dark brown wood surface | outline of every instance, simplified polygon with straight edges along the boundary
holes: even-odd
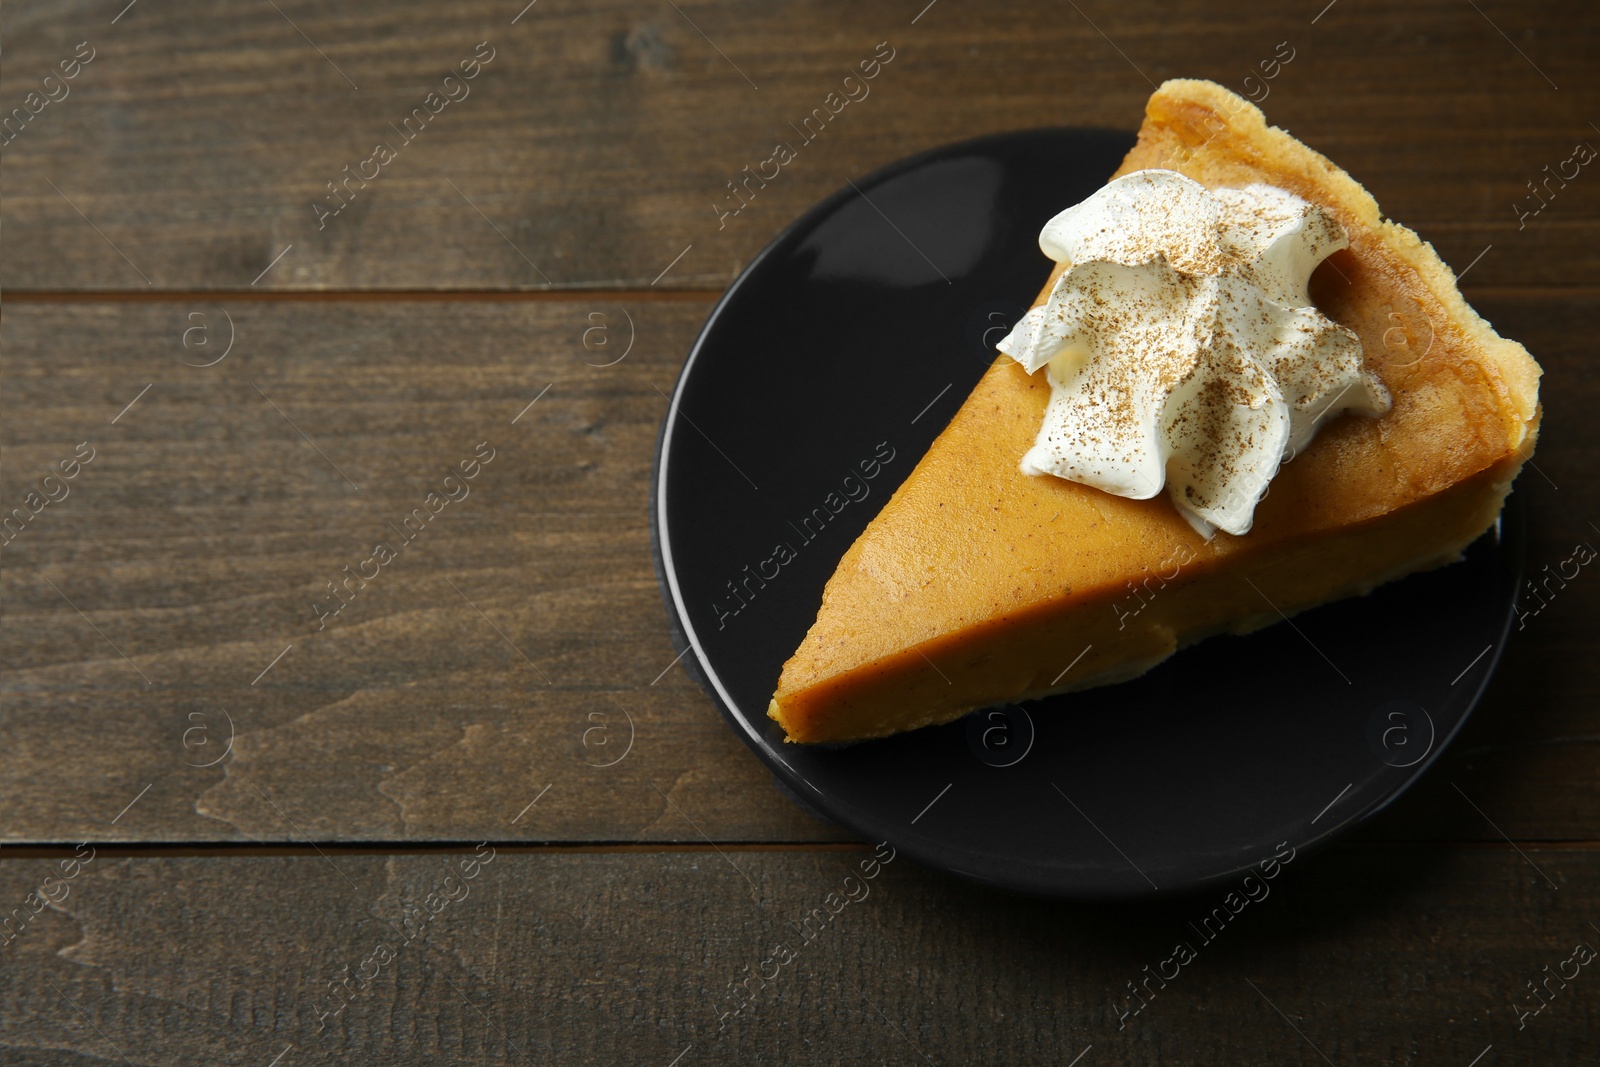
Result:
[[[1594,962],[1563,968],[1577,976],[1538,999],[1523,985],[1562,968],[1579,942],[1595,946],[1600,856],[1592,849],[1346,848],[1322,859],[1295,858],[1225,920],[1224,892],[1155,907],[1072,907],[1016,899],[917,872],[899,857],[862,879],[871,851],[710,850],[498,854],[467,881],[458,855],[127,858],[100,855],[53,891],[63,898],[10,946],[0,978],[0,1057],[16,1063],[267,1064],[287,1049],[283,1063],[564,1063],[860,1063],[1066,1063],[1088,1050],[1079,1064],[1471,1064],[1591,1063],[1600,1031]],[[47,870],[45,860],[6,863],[0,892],[20,899]],[[1181,967],[1172,957],[1180,942],[1193,954]]]
[[[512,25],[520,5],[509,0],[361,5],[142,3],[113,25],[101,0],[10,6],[4,96],[8,109],[84,39],[96,53],[59,103],[47,105],[7,147],[5,289],[245,288],[286,245],[294,248],[259,284],[302,289],[617,287],[648,285],[686,246],[694,247],[660,284],[718,289],[794,215],[853,176],[937,144],[1001,130],[1050,125],[1135,126],[1153,84],[1172,76],[1206,77],[1260,96],[1258,67],[1285,42],[1295,58],[1265,85],[1268,117],[1332,156],[1459,267],[1494,245],[1472,273],[1483,284],[1600,284],[1600,207],[1586,171],[1520,230],[1515,205],[1584,139],[1596,141],[1599,28],[1577,3],[1340,2],[1313,24],[1321,3],[1239,4],[1197,0],[1174,4],[1010,4],[1002,15],[979,3],[942,0],[911,24],[925,3],[736,5],[540,0]],[[895,52],[861,101],[848,105],[740,215],[721,222],[713,205],[738,206],[726,184],[766,157],[883,41]],[[394,130],[484,40],[495,56],[365,187],[352,181],[349,208],[321,224],[311,206]]]
[[[7,707],[14,744],[0,754],[8,776],[34,792],[5,822],[10,839],[65,841],[91,836],[148,784],[152,789],[117,825],[137,841],[294,840],[298,833],[262,799],[270,795],[301,830],[321,840],[700,840],[696,830],[669,811],[658,788],[722,840],[836,839],[786,802],[675,661],[649,551],[646,505],[653,442],[678,365],[709,305],[700,300],[603,300],[589,301],[259,301],[226,305],[237,333],[233,353],[210,369],[179,363],[190,303],[12,303],[5,317],[7,425],[26,437],[6,447],[14,494],[85,438],[99,451],[62,502],[49,505],[5,550]],[[326,625],[311,605],[339,603],[327,588],[372,552],[483,441],[496,453],[457,501]],[[582,346],[590,308],[638,329],[631,353],[611,368]],[[626,745],[630,715],[636,742],[625,760],[602,770]],[[156,384],[112,426],[109,421],[151,381]],[[221,331],[228,329],[215,304],[199,303]],[[52,340],[64,328],[75,338],[69,352]],[[548,785],[535,813],[511,822]]]
[[[7,513],[77,448],[94,458],[0,550],[0,920],[0,1061],[34,1064],[416,1062],[1218,1063],[1585,1064],[1600,1056],[1600,962],[1530,992],[1600,933],[1600,669],[1594,654],[1600,590],[1586,571],[1516,634],[1480,710],[1431,774],[1348,843],[1297,860],[1211,944],[1191,930],[1223,895],[1134,907],[1067,907],[1003,897],[894,861],[811,942],[793,929],[873,853],[787,801],[675,661],[649,555],[646,504],[652,444],[683,356],[721,287],[790,219],[848,179],[916,151],[983,133],[1042,125],[1136,126],[1152,81],[1187,75],[1267,90],[1267,117],[1331,155],[1454,264],[1475,307],[1542,362],[1546,416],[1536,463],[1521,479],[1533,573],[1600,536],[1593,346],[1600,333],[1600,177],[1527,188],[1600,134],[1600,17],[1575,2],[1046,4],[626,3],[94,3],[8,4],[0,88],[0,505]],[[417,542],[325,625],[311,606],[464,458],[494,456]],[[872,85],[736,216],[726,183],[770,152],[881,41],[895,51]],[[312,204],[357,165],[476,49],[478,75],[321,228]],[[1183,938],[1198,954],[1137,1016],[1128,991]],[[391,941],[395,958],[339,1012],[330,985]],[[790,941],[798,953],[740,1014],[732,988]],[[408,939],[404,916],[453,884],[465,893]],[[1283,42],[1295,56],[1269,83],[1244,82]],[[583,339],[600,314],[620,363]],[[461,881],[479,840],[497,857]],[[78,841],[97,851],[63,881]]]

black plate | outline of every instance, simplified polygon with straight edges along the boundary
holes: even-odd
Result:
[[[1393,800],[1441,753],[1478,700],[1508,635],[1522,554],[1514,518],[1470,548],[1465,562],[1384,587],[1369,596],[1322,607],[1249,636],[1207,639],[1132,682],[1022,705],[879,741],[829,749],[788,745],[765,711],[781,667],[814,620],[822,589],[841,556],[955,412],[992,359],[992,347],[1031,301],[1049,267],[1035,240],[1045,220],[1103,185],[1134,140],[1121,132],[1061,128],[1002,135],[938,149],[891,166],[828,197],[783,232],[726,291],[688,356],[658,442],[652,504],[655,557],[678,648],[694,650],[684,661],[737,730],[798,800],[871,841],[887,840],[916,861],[990,884],[1038,894],[1092,898],[1148,895],[1233,878],[1286,842],[1303,850],[1350,829]],[[826,526],[801,526],[815,508],[829,509]]]

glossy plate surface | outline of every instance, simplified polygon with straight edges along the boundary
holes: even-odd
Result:
[[[992,347],[1031,302],[1050,266],[1035,242],[1043,222],[1104,184],[1134,140],[1124,132],[1058,128],[1002,135],[937,149],[854,182],[804,214],[747,267],[712,313],[684,366],[658,444],[651,511],[657,566],[682,661],[793,797],[872,842],[886,840],[917,861],[1000,887],[1061,897],[1110,898],[1183,890],[1237,877],[1284,842],[1303,850],[1350,829],[1396,798],[1441,752],[1475,705],[1508,637],[1522,554],[1515,509],[1458,564],[1300,615],[1246,637],[1217,637],[1185,650],[1134,682],[1030,703],[879,741],[832,749],[789,745],[765,711],[781,667],[814,620],[823,587],[840,558],[959,407],[992,358]]]

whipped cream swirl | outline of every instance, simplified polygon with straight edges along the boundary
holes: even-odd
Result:
[[[1345,410],[1380,416],[1392,406],[1386,387],[1364,368],[1361,340],[1313,307],[1306,287],[1312,270],[1329,254],[1349,244],[1344,228],[1327,211],[1283,190],[1263,184],[1213,191],[1172,170],[1143,170],[1123,176],[1047,222],[1038,241],[1046,256],[1067,266],[1043,304],[1030,310],[997,346],[1031,373],[1045,367],[1052,393],[1036,442],[1020,462],[1025,474],[1051,474],[1136,500],[1154,497],[1165,487],[1182,515],[1206,537],[1218,528],[1236,536],[1250,531],[1256,506],[1279,467],[1307,444],[1324,421]]]

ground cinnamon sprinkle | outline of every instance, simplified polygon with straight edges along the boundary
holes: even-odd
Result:
[[[1143,171],[1125,176],[1051,221],[1041,235],[1040,246],[1067,265],[1045,305],[1030,311],[999,347],[1033,372],[1045,368],[1053,393],[1036,444],[1023,459],[1023,470],[1069,478],[1126,496],[1149,497],[1165,486],[1191,521],[1208,532],[1213,524],[1237,533],[1248,530],[1253,509],[1283,456],[1302,446],[1325,417],[1347,407],[1378,415],[1390,404],[1381,384],[1364,370],[1360,340],[1312,307],[1304,288],[1310,267],[1347,242],[1343,229],[1326,211],[1267,185],[1212,192],[1173,171]]]

